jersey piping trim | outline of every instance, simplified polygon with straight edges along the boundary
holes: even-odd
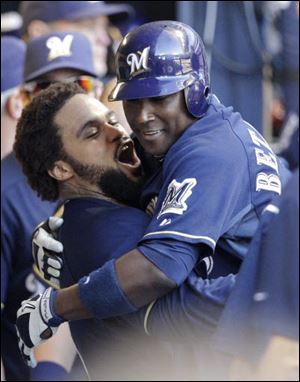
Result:
[[[187,238],[196,239],[203,239],[213,244],[214,248],[216,246],[216,242],[212,238],[205,236],[192,235],[175,231],[159,231],[155,232],[152,232],[145,235],[144,235],[143,239],[144,238],[155,235],[166,234],[171,234]]]
[[[156,300],[152,301],[148,306],[144,317],[144,330],[147,335],[150,336],[150,334],[148,330],[148,320],[150,313],[151,312],[153,307],[156,302]]]

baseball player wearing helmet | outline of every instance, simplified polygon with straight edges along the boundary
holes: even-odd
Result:
[[[146,184],[142,197],[142,204],[153,217],[137,247],[116,260],[111,260],[98,270],[79,280],[78,284],[57,292],[50,288],[49,297],[37,300],[34,311],[20,310],[18,320],[26,315],[38,322],[42,319],[49,328],[57,326],[62,321],[94,316],[99,319],[130,313],[162,296],[182,283],[196,266],[201,270],[201,262],[206,264],[206,273],[211,277],[238,271],[239,265],[246,253],[250,241],[257,227],[262,210],[275,194],[280,194],[282,185],[288,177],[288,172],[276,157],[263,137],[237,113],[221,104],[217,97],[210,93],[205,51],[199,35],[187,25],[172,21],[163,21],[143,25],[125,36],[118,50],[116,60],[118,76],[118,82],[111,94],[111,100],[123,100],[126,117],[145,150],[162,161],[161,167]],[[21,338],[29,348],[40,342],[38,327],[19,325]],[[42,302],[47,309],[50,318],[39,317],[38,308]],[[210,256],[215,257],[215,267],[211,259],[202,260]]]
[[[36,98],[24,112],[19,124],[15,148],[29,181],[44,199],[63,198],[68,199],[64,206],[64,223],[58,237],[64,245],[63,261],[64,265],[61,276],[61,287],[67,287],[77,282],[85,275],[107,262],[118,258],[124,253],[136,247],[151,218],[138,208],[131,208],[138,202],[140,177],[138,170],[140,163],[134,152],[133,144],[121,129],[114,115],[101,104],[92,102],[88,96],[82,94],[82,90],[69,84],[57,84]],[[223,303],[234,282],[234,276],[223,278],[211,286],[192,272],[186,282],[163,300],[155,303],[135,314],[111,320],[82,320],[70,323],[73,338],[92,379],[110,377],[131,378],[146,375],[151,376],[162,371],[158,364],[169,371],[170,352],[160,351],[161,345],[159,338],[173,340],[177,337],[194,338],[196,325],[199,339],[208,338],[213,331],[221,311]],[[73,167],[76,174],[65,179],[56,176],[63,163]],[[33,365],[33,358],[29,357],[23,346],[21,350],[29,364]],[[57,121],[61,138],[56,136],[56,127],[51,124],[52,120]],[[59,141],[63,147],[64,154],[56,153]],[[44,136],[44,141],[39,146],[39,150],[32,150]],[[33,117],[42,112],[44,122]],[[22,306],[23,310],[31,306],[34,300]],[[112,168],[119,168],[124,172],[111,172]],[[49,296],[49,289],[42,299],[46,301]],[[209,292],[210,300],[201,299]],[[73,124],[69,122],[68,114],[73,116]],[[216,284],[217,292],[215,298],[213,289]],[[75,160],[74,154],[83,159]],[[153,340],[144,335],[150,333]],[[97,134],[96,125],[102,132]],[[132,183],[132,179],[138,179],[137,183]],[[96,148],[98,155],[92,155]],[[84,153],[90,153],[90,160]],[[56,170],[52,172],[52,162]],[[176,349],[174,343],[171,354]],[[125,363],[129,364],[126,368],[122,367]],[[61,164],[56,167],[57,159]],[[175,371],[174,364],[170,370]],[[146,338],[146,346],[142,346]],[[139,332],[143,332],[140,339]],[[47,157],[47,162],[42,160]],[[153,371],[153,363],[156,367]]]

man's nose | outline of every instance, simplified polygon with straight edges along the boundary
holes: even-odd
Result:
[[[106,138],[108,142],[113,142],[120,139],[121,138],[125,135],[125,130],[120,126],[116,125],[106,124],[105,128],[105,132]]]
[[[112,40],[112,38],[111,38],[108,30],[106,29],[108,28],[98,27],[96,25],[94,32],[95,39],[97,44],[107,47],[111,44]]]
[[[141,100],[139,103],[139,107],[138,108],[137,107],[138,113],[136,121],[139,124],[145,124],[155,119],[153,106],[151,104],[149,101],[150,100]]]

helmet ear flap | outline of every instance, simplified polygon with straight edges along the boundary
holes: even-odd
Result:
[[[203,116],[207,110],[208,106],[209,92],[209,87],[204,85],[200,80],[196,80],[194,83],[184,89],[185,100],[187,108],[190,114],[197,118],[199,118]]]

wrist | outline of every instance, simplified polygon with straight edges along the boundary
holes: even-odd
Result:
[[[92,317],[91,313],[86,309],[81,300],[79,295],[78,284],[76,284],[69,287],[58,290],[56,297],[54,301],[54,310],[56,314],[69,321],[90,318]]]
[[[44,321],[53,327],[57,327],[65,321],[65,319],[55,312],[55,302],[57,298],[57,290],[48,287],[42,296],[41,303],[41,311]]]
[[[97,270],[90,273],[88,277],[85,277],[79,280],[78,287],[79,296],[82,302],[95,318],[102,319],[127,314],[136,311],[137,307],[130,302],[120,286],[115,269],[115,260],[111,260]]]

